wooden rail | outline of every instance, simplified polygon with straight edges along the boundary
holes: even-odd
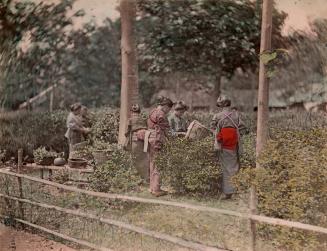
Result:
[[[49,93],[53,92],[53,91],[56,87],[56,85],[52,85],[54,86],[51,86],[41,92],[37,95],[31,98],[27,101],[19,105],[19,109],[23,109],[27,108],[32,104],[41,98],[45,96]]]
[[[87,168],[81,169],[75,168],[71,168],[67,166],[47,166],[32,164],[28,164],[24,167],[31,168],[34,170],[46,170],[63,171],[73,172],[86,173],[93,173],[94,171],[93,169]]]
[[[113,199],[119,199],[127,201],[131,201],[159,205],[170,206],[206,212],[211,212],[226,215],[233,216],[245,219],[249,219],[254,220],[258,222],[265,223],[272,225],[284,226],[294,228],[316,232],[320,233],[327,234],[327,228],[296,222],[264,216],[258,215],[252,215],[247,213],[243,213],[235,211],[210,207],[189,204],[185,203],[181,203],[172,201],[159,200],[155,199],[149,199],[131,196],[98,192],[90,191],[56,183],[38,178],[16,173],[11,172],[3,170],[0,170],[0,173],[12,176],[20,177],[29,180],[41,183],[73,192],[80,193],[100,198]]]
[[[229,250],[213,247],[207,246],[203,244],[190,241],[186,240],[176,237],[149,230],[116,220],[100,217],[95,215],[75,210],[68,209],[52,205],[41,203],[31,201],[26,199],[22,199],[2,194],[0,194],[0,198],[1,197],[8,199],[17,201],[20,203],[26,203],[44,208],[51,209],[62,212],[68,214],[86,218],[88,219],[97,220],[104,223],[128,230],[134,232],[158,239],[172,243],[177,245],[195,250],[204,251],[227,251]]]
[[[112,251],[114,250],[110,249],[104,247],[98,246],[86,241],[77,239],[64,234],[59,233],[55,231],[51,230],[29,222],[18,218],[12,218],[16,221],[25,225],[27,225],[34,228],[42,231],[52,235],[56,236],[65,240],[70,241],[89,248],[101,251]],[[9,218],[8,216],[0,215],[1,218]]]

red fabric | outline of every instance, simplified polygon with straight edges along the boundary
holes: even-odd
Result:
[[[234,128],[222,128],[218,134],[217,133],[217,138],[218,142],[220,142],[222,146],[222,148],[230,150],[235,150],[237,147],[238,141],[238,137],[237,130]]]

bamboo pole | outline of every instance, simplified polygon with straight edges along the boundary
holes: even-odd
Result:
[[[327,234],[327,228],[287,220],[279,219],[265,216],[248,214],[230,210],[203,206],[177,202],[173,201],[169,201],[153,199],[149,199],[138,197],[116,194],[97,192],[81,189],[78,188],[60,184],[53,182],[30,176],[15,173],[3,170],[0,169],[0,173],[4,174],[23,178],[40,183],[51,186],[63,189],[69,191],[88,195],[100,198],[111,199],[119,199],[127,201],[131,201],[143,203],[159,205],[170,206],[198,211],[215,213],[247,219],[251,219],[259,222],[273,225],[282,226],[317,232]]]
[[[30,204],[41,207],[49,209],[53,209],[64,213],[73,215],[89,219],[101,221],[99,222],[104,223],[111,225],[134,232],[152,237],[158,239],[172,243],[183,247],[190,248],[195,250],[204,251],[227,251],[226,249],[222,249],[214,247],[207,246],[203,244],[190,241],[186,240],[176,237],[149,230],[119,221],[100,217],[92,214],[81,212],[77,210],[73,210],[47,204],[35,202],[25,199],[20,199],[15,197],[9,196],[0,193],[0,197],[4,197],[8,199]]]
[[[257,159],[261,152],[267,141],[268,135],[269,104],[269,81],[267,76],[266,67],[261,56],[260,59],[259,78],[258,101],[257,128],[256,151]],[[273,0],[263,0],[262,13],[261,36],[260,51],[260,55],[264,52],[271,50],[271,43],[272,21]],[[250,196],[250,209],[252,215],[257,213],[257,198],[255,187],[251,187]],[[252,251],[256,251],[256,228],[255,221],[251,220],[250,225],[251,230],[251,234],[250,247]],[[256,162],[256,168],[260,168],[258,162]]]
[[[45,166],[33,164],[27,164],[26,167],[27,167],[34,170],[40,169],[43,170],[63,171],[73,172],[84,173],[92,173],[95,171],[92,169],[88,169],[72,168],[65,166]]]
[[[34,228],[50,234],[56,236],[65,240],[73,242],[78,244],[95,250],[104,251],[112,251],[114,250],[110,249],[103,247],[98,246],[86,241],[77,239],[64,234],[59,233],[55,231],[51,230],[29,222],[21,219],[15,218],[14,219],[14,220],[25,225],[27,225]],[[7,216],[1,215],[0,216],[0,217],[5,218],[7,218]]]

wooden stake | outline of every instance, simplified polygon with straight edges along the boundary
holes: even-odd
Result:
[[[52,91],[50,93],[49,107],[49,111],[52,112],[53,112],[54,97],[54,89],[52,89]]]
[[[20,173],[21,173],[23,165],[23,149],[19,149],[18,152],[18,161],[17,172]],[[23,192],[22,183],[22,179],[21,177],[17,177],[18,183],[19,192],[19,196],[22,200],[23,198]],[[24,219],[24,214],[23,203],[21,202],[19,202],[20,217],[23,219]]]
[[[266,143],[268,138],[268,130],[269,108],[269,81],[267,76],[266,67],[261,57],[260,58],[259,78],[258,101],[257,128],[256,151],[256,157],[258,158],[259,155]],[[263,0],[262,14],[261,37],[260,51],[260,55],[264,52],[271,50],[271,42],[272,20],[273,0]],[[257,214],[257,201],[255,187],[252,187],[250,193],[250,206],[251,214]],[[251,224],[251,250],[254,251],[256,250],[256,226],[254,221],[252,219]],[[258,162],[256,162],[256,168],[260,168]]]

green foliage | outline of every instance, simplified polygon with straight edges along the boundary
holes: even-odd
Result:
[[[72,95],[81,102],[90,106],[97,107],[105,105],[118,106],[120,95],[120,49],[119,40],[120,31],[115,23],[113,23],[110,19],[106,19],[104,23],[100,26],[93,25],[89,29],[87,24],[82,29],[72,32],[69,39],[74,46],[72,49],[65,49],[64,64],[60,67],[65,70],[65,78],[70,89]]]
[[[8,0],[0,2],[0,51],[2,55],[0,64],[3,81],[1,83],[1,102],[7,107],[15,108],[19,102],[25,101],[29,97],[33,96],[38,89],[47,85],[59,82],[61,79],[62,72],[52,64],[55,62],[61,65],[62,61],[61,57],[57,57],[62,51],[66,49],[67,33],[65,30],[71,26],[75,17],[80,16],[81,13],[76,13],[68,17],[67,12],[72,9],[73,0],[63,0],[55,4],[48,4],[43,1],[39,3],[31,1],[17,1]],[[28,38],[29,40],[29,46],[28,50],[22,50],[21,43]]]
[[[94,114],[93,119],[94,119],[92,127],[91,136],[92,140],[101,142],[116,143],[118,140],[119,118],[119,111],[114,109],[108,108],[104,108],[97,110]]]
[[[160,173],[163,183],[173,188],[177,193],[202,194],[209,194],[213,195],[218,193],[219,187],[219,180],[221,176],[221,170],[219,166],[217,157],[213,151],[213,143],[211,138],[207,138],[199,141],[191,141],[180,138],[168,141],[158,155],[156,159],[156,163]]]
[[[238,187],[241,191],[247,190],[251,184],[256,186],[258,197],[258,209],[263,215],[296,221],[326,227],[327,189],[326,185],[327,171],[326,167],[327,163],[327,152],[326,148],[327,136],[324,129],[296,130],[287,130],[273,129],[271,139],[261,155],[259,161],[262,168],[258,169],[244,169],[235,177],[235,181]],[[312,233],[292,230],[284,228],[266,226],[261,228],[262,232],[268,238],[274,239],[276,245],[285,247],[289,250],[303,250],[313,245],[319,240],[317,236]]]
[[[240,157],[240,167],[243,168],[251,168],[255,167],[256,159],[256,136],[253,132],[241,136],[242,153]]]
[[[66,131],[66,124],[65,124],[67,113],[62,111],[58,111],[53,113],[43,112],[40,113],[26,112],[3,114],[0,118],[0,149],[7,149],[7,156],[16,156],[19,148],[23,148],[25,156],[26,155],[32,156],[34,148],[35,149],[42,146],[49,150],[52,150],[58,152],[64,152],[67,147],[67,144],[64,135]]]
[[[125,192],[137,189],[138,185],[141,183],[141,179],[138,175],[136,170],[133,165],[132,156],[127,152],[117,146],[117,145],[112,147],[112,151],[110,155],[110,159],[104,164],[96,168],[94,173],[89,177],[90,182],[90,186],[93,190],[103,192]]]
[[[74,13],[69,13],[75,0],[61,0],[52,5],[42,1],[38,4],[31,1],[20,2],[9,0],[0,3],[0,51],[2,55],[0,65],[1,72],[0,99],[1,104],[6,108],[16,109],[21,103],[34,96],[51,85],[58,84],[57,100],[61,100],[55,106],[64,106],[70,104],[73,100],[80,101],[89,106],[118,105],[120,88],[120,55],[118,26],[107,19],[101,26],[97,26],[91,21],[78,30],[74,30],[72,24],[84,15],[84,10],[79,10]],[[21,46],[28,37],[29,42],[22,50]]]
[[[154,1],[144,0],[139,0],[138,5],[141,16],[138,26],[139,32],[139,54],[143,65],[153,72],[164,72],[181,71],[192,72],[194,71],[215,74],[221,73],[224,76],[231,76],[236,68],[251,69],[255,68],[257,64],[256,55],[259,50],[260,38],[260,16],[254,3],[250,1],[238,1],[228,0],[218,1],[206,0],[202,1],[196,0],[169,1],[159,0]],[[274,40],[281,40],[281,28],[286,17],[286,13],[281,13],[274,9],[274,23],[273,28]]]
[[[95,140],[90,148],[91,151],[105,151],[109,152],[113,149],[113,145],[111,145],[115,142],[111,142],[113,143],[97,140],[96,141]]]

